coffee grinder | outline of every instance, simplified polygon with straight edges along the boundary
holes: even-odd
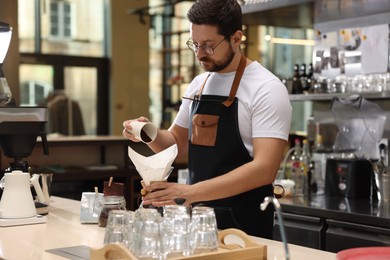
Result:
[[[41,136],[44,154],[48,154],[48,148],[45,130],[45,125],[48,119],[47,107],[16,107],[7,106],[12,98],[12,95],[7,82],[1,68],[9,46],[12,32],[12,28],[8,24],[0,22],[0,147],[5,157],[12,158],[13,160],[5,171],[5,175],[0,184],[4,190],[0,202],[0,226],[7,226],[31,224],[42,223],[46,222],[46,217],[37,215],[30,187],[30,179],[28,162],[23,159],[30,156],[36,144],[38,136]]]

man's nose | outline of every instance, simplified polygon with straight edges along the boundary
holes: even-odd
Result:
[[[204,57],[208,55],[207,54],[203,49],[203,48],[200,47],[200,49],[199,47],[195,53],[198,60],[199,60]]]

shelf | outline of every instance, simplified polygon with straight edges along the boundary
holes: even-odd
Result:
[[[45,155],[42,150],[41,140],[38,141],[31,154],[26,160],[29,164],[34,173],[53,173],[52,191],[54,195],[69,197],[76,199],[80,199],[81,192],[92,191],[96,186],[101,192],[103,189],[103,183],[111,177],[125,185],[125,196],[128,208],[131,209],[134,191],[131,184],[132,176],[139,176],[136,170],[128,155],[128,147],[130,146],[138,152],[146,156],[152,152],[144,143],[135,143],[122,136],[60,136],[62,137],[48,136],[49,154]],[[4,169],[8,167],[12,159],[0,154],[0,169]]]
[[[136,168],[132,166],[128,168],[122,168],[114,170],[99,170],[75,169],[71,170],[67,169],[64,173],[53,173],[53,180],[60,182],[71,181],[76,181],[81,179],[84,181],[90,180],[94,180],[107,179],[107,176],[117,178],[126,178],[132,175],[136,175],[137,173]]]
[[[333,99],[335,97],[341,98],[345,98],[354,95],[358,95],[362,96],[367,99],[386,99],[390,98],[390,91],[385,91],[383,92],[376,92],[354,93],[331,93],[309,94],[297,94],[289,95],[290,99],[290,101],[329,101]]]

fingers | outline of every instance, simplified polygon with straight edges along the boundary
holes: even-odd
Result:
[[[141,191],[143,197],[143,201],[146,206],[152,204],[153,206],[160,207],[166,205],[173,205],[177,204],[174,199],[180,198],[185,199],[185,204],[189,205],[191,203],[190,199],[187,195],[186,190],[188,190],[188,185],[184,185],[175,183],[167,182],[156,182],[147,186],[143,186],[143,191]]]
[[[164,201],[152,202],[152,205],[156,207],[162,207],[167,205],[171,205],[175,204],[173,200],[166,200]]]
[[[131,130],[132,129],[130,123],[133,121],[148,122],[149,122],[149,119],[143,116],[140,117],[136,119],[133,119],[127,120],[122,123],[123,127]]]
[[[145,205],[152,204],[153,206],[160,207],[166,205],[173,205],[177,203],[173,200],[178,196],[175,196],[176,192],[172,189],[172,185],[169,185],[165,186],[160,184],[151,186],[153,185],[145,186],[141,191],[142,196],[143,194],[143,200]]]
[[[149,119],[143,116],[140,117],[136,119],[133,119],[127,120],[122,123],[124,130],[123,128],[122,135],[125,137],[130,139],[131,141],[135,142],[139,142],[142,141],[138,139],[132,134],[130,133],[131,129],[132,131],[131,122],[135,121],[148,122],[149,122]]]
[[[125,128],[124,130],[123,128],[122,135],[125,137],[129,139],[134,142],[140,142],[142,141],[136,138],[135,137],[133,134],[129,133],[127,129]]]
[[[145,197],[143,197],[143,201],[144,205],[152,205],[157,207],[161,207],[167,205],[176,205],[175,201],[172,199],[167,198],[163,197],[152,199],[148,199]]]

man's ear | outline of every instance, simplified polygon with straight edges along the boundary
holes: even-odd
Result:
[[[233,43],[236,44],[240,44],[242,39],[243,34],[242,31],[238,30],[233,34]]]

